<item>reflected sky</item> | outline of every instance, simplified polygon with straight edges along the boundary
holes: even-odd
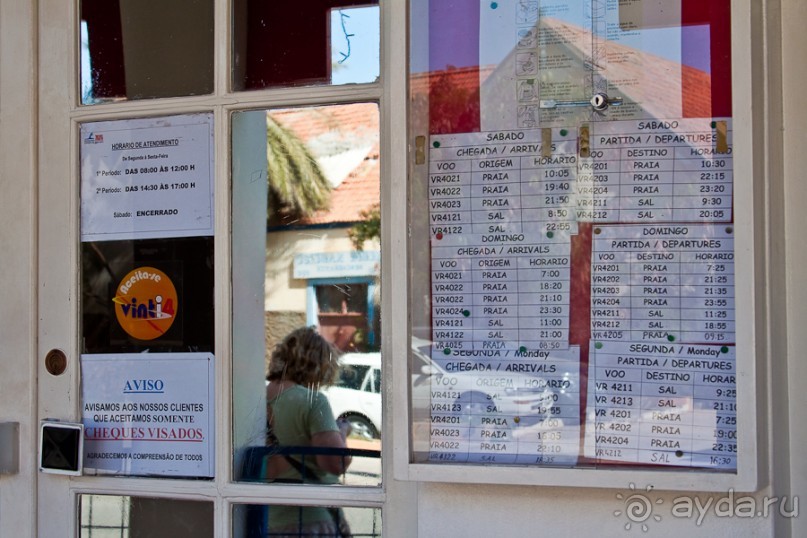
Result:
[[[379,6],[374,6],[332,10],[330,15],[332,64],[332,84],[363,83],[374,82],[379,74],[379,53],[380,49],[379,14]]]
[[[605,9],[600,2],[579,2],[575,0],[541,1],[539,12],[536,1],[454,0],[429,2],[428,10],[416,7],[412,10],[428,29],[428,39],[413,38],[411,42],[411,72],[437,71],[453,67],[457,68],[500,64],[512,51],[519,29],[535,24],[544,17],[575,26],[624,46],[710,73],[710,31],[708,25],[682,25],[683,16],[680,2],[675,2],[658,11],[641,13],[642,21],[633,20],[637,15],[618,9]]]

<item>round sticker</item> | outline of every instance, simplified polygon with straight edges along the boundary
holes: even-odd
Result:
[[[126,333],[139,340],[151,340],[162,336],[173,324],[178,308],[178,302],[176,290],[170,278],[160,270],[150,267],[140,267],[127,274],[120,283],[113,299],[117,320]]]

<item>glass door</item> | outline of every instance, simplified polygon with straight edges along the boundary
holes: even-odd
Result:
[[[389,150],[403,135],[390,130],[393,99],[402,104],[402,90],[391,91],[388,81],[403,77],[403,28],[393,29],[390,20],[402,7],[338,0],[318,4],[305,13],[250,0],[182,0],[147,2],[80,0],[71,5],[46,0],[41,13],[40,156],[40,354],[64,359],[40,364],[38,418],[82,426],[81,471],[74,476],[41,472],[38,476],[38,534],[77,536],[258,536],[334,534],[347,525],[356,536],[395,535],[395,521],[412,515],[411,491],[391,482],[386,387],[392,386],[392,305],[404,295],[388,294],[390,171],[404,162]]]

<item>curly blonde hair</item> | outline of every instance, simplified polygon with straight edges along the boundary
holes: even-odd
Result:
[[[287,335],[274,349],[271,355],[267,377],[268,381],[278,381],[287,380],[307,387],[314,388],[331,385],[336,379],[339,367],[339,352],[312,327],[304,327],[296,329]]]

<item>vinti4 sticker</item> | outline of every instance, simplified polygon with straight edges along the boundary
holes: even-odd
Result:
[[[152,267],[140,267],[127,274],[120,283],[113,299],[117,320],[126,333],[139,340],[152,340],[161,336],[171,327],[175,319],[178,308],[177,292],[170,278],[164,272]]]

